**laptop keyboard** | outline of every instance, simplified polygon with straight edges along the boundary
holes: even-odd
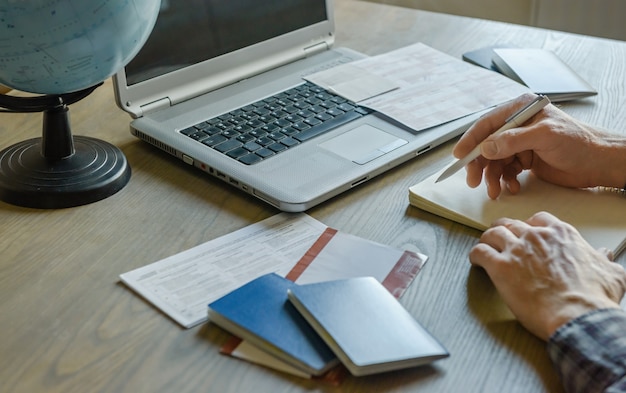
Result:
[[[181,133],[195,140],[247,165],[251,165],[273,156],[335,128],[368,114],[371,110],[361,107],[310,82],[306,83],[222,115],[207,120],[185,129]]]

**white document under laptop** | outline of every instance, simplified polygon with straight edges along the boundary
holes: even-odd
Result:
[[[293,212],[304,211],[436,146],[462,133],[476,117],[478,113],[423,130],[416,131],[375,111],[368,110],[340,96],[334,96],[303,78],[338,65],[362,60],[366,56],[345,48],[333,48],[334,26],[331,0],[163,0],[161,12],[149,40],[132,62],[114,77],[117,104],[132,115],[131,132],[137,137],[220,179],[284,211]]]

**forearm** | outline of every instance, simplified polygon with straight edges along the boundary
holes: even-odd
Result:
[[[587,393],[594,392],[626,392],[626,311],[619,309],[607,309],[592,312],[571,321],[559,328],[548,342],[548,352],[563,382],[567,392]]]

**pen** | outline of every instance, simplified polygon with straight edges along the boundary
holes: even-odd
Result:
[[[495,135],[512,128],[521,126],[551,102],[546,96],[541,95],[514,114],[509,117],[505,122],[506,123],[491,135]],[[465,166],[470,162],[480,156],[480,143],[468,154],[454,163],[443,172],[435,182],[436,183],[449,177]]]

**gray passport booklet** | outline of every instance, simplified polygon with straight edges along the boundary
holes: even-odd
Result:
[[[448,351],[404,309],[402,305],[378,281],[371,277],[360,277],[347,279],[308,284],[293,287],[289,289],[288,298],[337,356],[352,375],[359,376],[422,365],[450,356]]]
[[[596,95],[597,91],[575,71],[552,51],[544,49],[528,48],[495,48],[492,60],[496,68],[502,73],[512,79],[529,87],[534,93],[547,95],[552,102],[566,101]]]
[[[554,52],[550,50],[537,48],[518,48],[505,43],[504,45],[486,47],[464,53],[463,60],[473,64],[502,74],[526,86],[535,93],[547,95],[552,102],[567,101],[596,95],[597,91],[583,78]]]

